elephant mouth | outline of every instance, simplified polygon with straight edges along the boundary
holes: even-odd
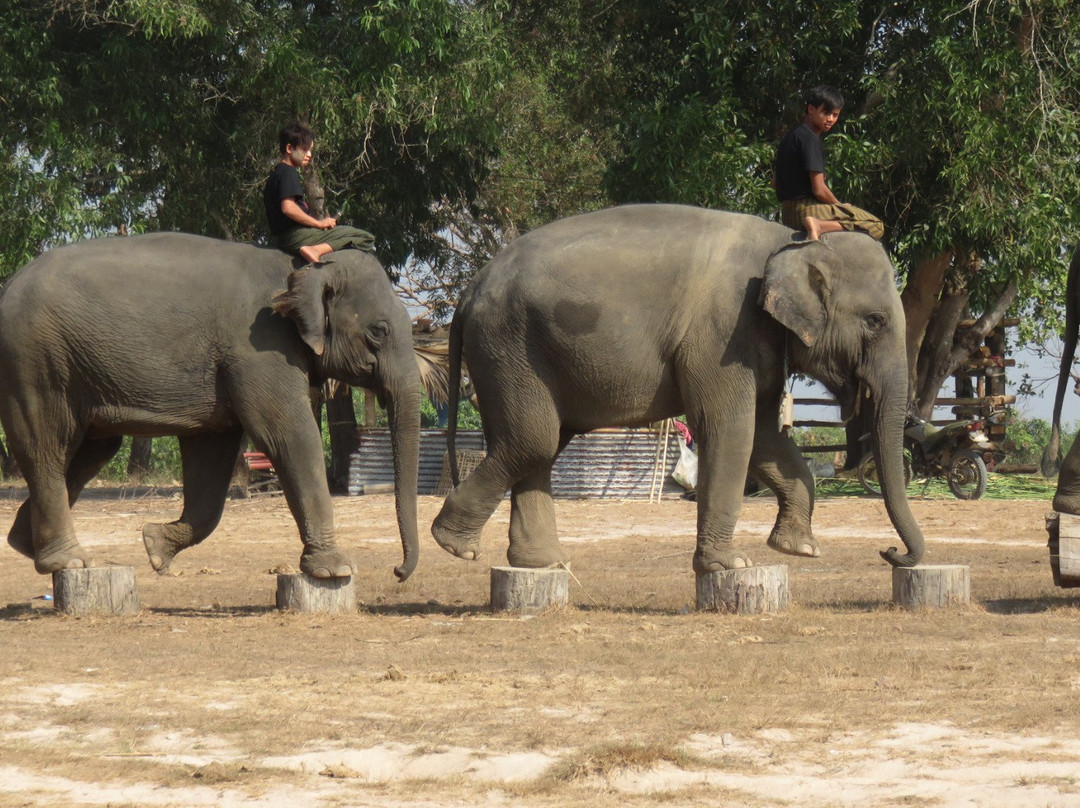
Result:
[[[836,396],[840,410],[841,422],[845,426],[861,413],[863,399],[871,399],[871,389],[863,380],[858,380],[853,387],[846,387],[843,394]]]

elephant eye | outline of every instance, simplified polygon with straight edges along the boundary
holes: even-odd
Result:
[[[880,313],[872,313],[866,317],[865,321],[868,328],[874,334],[878,333],[883,330],[886,324],[886,319],[884,315]]]
[[[369,326],[366,330],[365,336],[367,341],[371,347],[377,347],[383,344],[389,334],[389,326],[384,322],[378,322]]]

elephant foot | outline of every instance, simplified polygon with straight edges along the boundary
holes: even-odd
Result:
[[[531,568],[535,569],[569,567],[569,556],[556,542],[554,545],[523,547],[512,542],[507,553],[508,561],[511,567]]]
[[[144,545],[152,568],[161,575],[167,574],[172,560],[180,551],[192,545],[192,542],[183,537],[176,537],[177,530],[174,524],[146,523],[142,529]]]
[[[1052,504],[1052,508],[1055,512],[1076,515],[1080,515],[1080,497],[1065,495],[1058,492],[1053,499]]]
[[[477,560],[481,554],[481,542],[478,535],[468,536],[449,529],[439,524],[439,519],[432,526],[432,534],[439,546],[454,556],[468,561]]]
[[[75,538],[63,541],[54,541],[41,552],[35,555],[35,570],[41,574],[48,574],[65,569],[79,569],[93,567],[93,562],[89,555]]]
[[[748,568],[754,566],[752,561],[746,555],[735,550],[729,543],[725,546],[711,546],[704,548],[699,547],[695,554],[693,561],[693,568],[696,573],[701,574],[726,570]]]
[[[9,546],[17,552],[26,557],[33,559],[35,558],[35,553],[31,536],[28,532],[16,531],[14,527],[9,534],[7,540]]]
[[[820,556],[820,550],[816,538],[810,533],[775,527],[767,541],[767,545],[778,552],[789,555],[816,558]]]
[[[348,555],[337,548],[321,549],[314,548],[309,545],[305,547],[300,563],[300,571],[314,578],[324,579],[337,578],[347,578],[356,574],[356,565]]]

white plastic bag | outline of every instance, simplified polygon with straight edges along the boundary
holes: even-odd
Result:
[[[680,457],[671,475],[678,484],[688,491],[693,491],[696,486],[698,467],[698,457],[684,442],[680,441]]]

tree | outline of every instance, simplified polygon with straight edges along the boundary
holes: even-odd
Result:
[[[1022,337],[1029,340],[1057,327],[1061,307],[1065,249],[1080,234],[1080,180],[1075,164],[1080,117],[1080,21],[1064,1],[1035,4],[969,0],[939,4],[830,1],[809,5],[782,0],[696,5],[675,2],[631,2],[601,8],[576,0],[514,4],[519,33],[551,52],[584,51],[587,68],[566,75],[580,97],[588,93],[590,69],[601,77],[605,92],[593,121],[618,121],[616,155],[607,174],[607,188],[613,200],[685,202],[773,216],[776,206],[769,185],[774,148],[784,130],[799,121],[806,85],[829,82],[843,88],[847,102],[838,133],[828,136],[830,184],[842,197],[884,216],[887,227],[886,246],[895,258],[908,319],[913,405],[926,414],[939,388],[981,337],[1021,301],[1034,301],[1049,314],[1028,325]],[[962,317],[977,321],[954,345],[953,336]],[[588,18],[588,32],[572,21]]]

